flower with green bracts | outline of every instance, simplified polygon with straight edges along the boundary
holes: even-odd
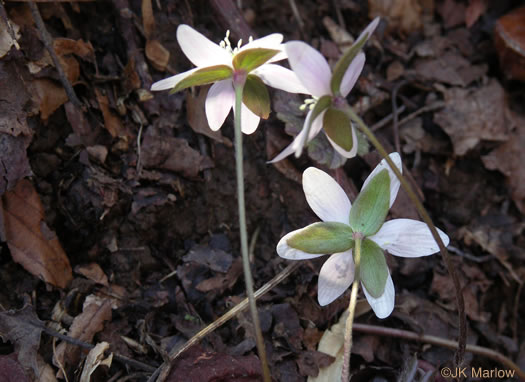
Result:
[[[296,158],[300,156],[305,145],[309,142],[323,130],[334,149],[345,158],[353,158],[357,153],[357,138],[355,129],[347,115],[340,109],[346,103],[345,99],[352,89],[362,71],[365,61],[365,56],[361,49],[374,31],[380,21],[378,17],[371,22],[354,43],[343,55],[336,65],[333,74],[326,60],[321,53],[302,41],[291,41],[284,44],[286,53],[291,67],[312,98],[306,100],[302,108],[309,108],[302,130],[295,138],[292,143],[273,159],[269,163],[280,161],[295,152]]]
[[[205,103],[205,111],[210,128],[215,131],[220,129],[235,103],[235,94],[233,84],[234,75],[247,76],[244,88],[241,115],[241,125],[243,133],[250,134],[254,132],[258,126],[260,118],[268,118],[270,111],[270,99],[266,85],[293,93],[308,93],[292,71],[272,63],[285,59],[287,55],[283,52],[282,45],[283,35],[276,33],[254,40],[243,46],[241,39],[237,47],[232,48],[229,39],[229,33],[219,45],[214,43],[203,35],[187,25],[180,25],[177,29],[177,39],[183,52],[196,68],[159,81],[152,85],[151,90],[155,91],[170,90],[176,92],[189,87],[214,83],[209,90]]]
[[[387,318],[394,308],[395,290],[386,262],[383,251],[387,251],[393,255],[403,257],[413,257],[428,256],[440,250],[426,224],[412,219],[393,219],[385,222],[388,211],[394,202],[400,186],[399,181],[386,162],[382,160],[365,181],[361,190],[353,205],[337,182],[325,172],[313,167],[308,168],[303,174],[303,187],[308,204],[322,221],[289,233],[280,240],[277,246],[277,252],[281,257],[292,260],[311,259],[328,254],[331,255],[321,268],[318,283],[318,302],[323,306],[330,303],[343,294],[356,278],[360,281],[367,300],[378,318]],[[357,233],[362,238],[361,257],[357,275],[353,257],[355,246],[354,237]],[[399,153],[393,153],[389,156],[401,172],[402,169]],[[449,238],[445,233],[438,229],[439,235],[446,246],[449,242]]]

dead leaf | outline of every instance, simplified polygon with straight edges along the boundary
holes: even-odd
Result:
[[[37,355],[40,344],[40,340],[42,329],[44,324],[38,317],[34,311],[32,306],[27,305],[19,310],[12,310],[0,312],[0,336],[5,341],[9,341],[14,345],[18,361],[23,368],[27,371],[31,371],[34,375],[38,375]],[[0,377],[2,369],[4,368],[0,367]],[[4,379],[0,378],[3,382]]]
[[[46,122],[52,114],[61,106],[69,100],[64,89],[62,86],[58,85],[53,81],[48,79],[36,79],[30,84],[33,89],[33,99],[38,106],[41,119]]]
[[[205,112],[205,101],[207,96],[208,88],[201,88],[196,98],[189,92],[187,92],[186,103],[187,111],[186,109],[188,122],[190,126],[195,132],[206,136],[213,139],[218,142],[222,143],[229,147],[233,147],[231,141],[223,136],[220,130],[215,131],[211,130],[208,124]]]
[[[454,147],[454,153],[460,157],[476,146],[481,140],[500,141],[506,141],[509,137],[509,127],[505,120],[505,96],[503,87],[493,78],[488,84],[477,89],[470,89],[452,88],[445,91],[445,98],[446,106],[435,114],[434,120],[450,137]]]
[[[110,109],[109,101],[107,96],[100,88],[95,88],[95,92],[98,103],[104,119],[104,126],[109,133],[114,138],[120,135],[123,129],[122,123],[119,117],[114,114]]]
[[[19,34],[20,27],[16,24],[8,20],[12,31],[14,35],[14,40],[9,32],[9,28],[4,18],[0,18],[0,58],[4,57],[10,50],[13,45],[15,48],[20,49],[17,41],[20,37],[20,32]]]
[[[101,268],[97,263],[91,263],[89,264],[76,266],[74,270],[76,273],[80,274],[96,283],[106,286],[109,286],[109,282],[107,277]]]
[[[146,38],[149,39],[153,34],[155,30],[155,21],[153,13],[152,4],[151,0],[142,0],[141,8],[143,24],[144,32]]]
[[[29,272],[35,276],[41,278],[46,282],[64,289],[72,279],[72,271],[68,258],[61,245],[55,233],[45,224],[44,209],[38,195],[29,180],[21,179],[13,190],[5,193],[2,198],[3,225],[5,231],[4,235],[14,261],[20,264]]]
[[[25,373],[21,365],[14,359],[13,355],[0,355],[0,381],[5,382],[30,382],[30,380]]]
[[[525,117],[521,116],[514,119],[518,122],[517,128],[511,133],[508,141],[497,148],[487,155],[482,157],[483,163],[487,169],[494,170],[498,170],[506,176],[506,181],[509,186],[512,198],[519,210],[525,215],[525,168],[523,165],[525,162],[525,154],[524,150],[525,144]]]
[[[64,56],[70,54],[74,54],[79,57],[90,62],[94,62],[95,58],[94,48],[90,42],[85,43],[82,39],[76,40],[65,38],[55,38],[53,41],[55,51],[58,56]]]
[[[196,245],[190,250],[188,254],[183,257],[183,261],[186,262],[192,261],[205,266],[209,267],[211,270],[223,273],[226,273],[230,268],[232,264],[233,260],[233,256],[229,253],[217,248],[212,248],[205,245]]]
[[[89,295],[84,302],[82,313],[75,317],[68,331],[68,336],[78,339],[85,342],[92,342],[94,336],[103,329],[105,322],[111,320],[112,303],[112,299],[102,298],[93,295]],[[62,342],[57,347],[53,359],[53,363],[58,366],[57,361],[58,359],[63,366],[75,366],[79,364],[81,349],[77,346]]]
[[[348,32],[337,24],[334,20],[327,16],[325,16],[322,21],[325,27],[329,33],[332,40],[339,46],[350,46],[355,40]]]
[[[465,22],[467,27],[469,28],[474,25],[481,15],[485,12],[487,8],[487,4],[486,0],[471,0],[465,12]]]
[[[108,350],[110,345],[106,342],[100,342],[93,348],[89,352],[86,358],[80,379],[80,382],[90,382],[91,375],[99,366],[103,365],[109,368],[111,365],[113,357],[113,352],[108,357],[104,358],[104,352]]]
[[[368,0],[369,12],[369,17],[372,19],[378,16],[388,20],[388,30],[398,30],[404,33],[408,34],[421,28],[422,24],[421,16],[422,14],[422,8],[418,0]]]
[[[438,13],[440,14],[446,28],[451,28],[459,25],[465,22],[465,17],[466,7],[463,3],[452,0],[444,0],[444,2],[440,3],[437,8]]]
[[[507,77],[520,80],[525,82],[525,30],[523,26],[525,22],[525,7],[514,9],[505,15],[498,19],[494,28],[494,42],[499,56],[501,68]]]
[[[443,55],[439,55],[434,59],[426,59],[418,60],[415,65],[415,69],[418,76],[427,81],[436,81],[451,85],[464,87],[483,76],[487,71],[487,65],[473,65],[459,54],[451,52],[448,52]]]
[[[27,155],[25,139],[22,137],[14,137],[10,135],[0,133],[0,196],[5,192],[15,187],[19,180],[27,176],[33,175],[32,173]]]
[[[304,376],[310,376],[315,377],[319,375],[319,369],[324,368],[330,365],[334,361],[334,357],[318,351],[304,351],[299,354],[299,356],[296,361],[299,369],[299,373]]]
[[[147,40],[145,50],[146,56],[156,70],[161,71],[165,71],[169,61],[170,56],[170,52],[157,40]]]

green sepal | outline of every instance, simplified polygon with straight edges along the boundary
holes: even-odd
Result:
[[[337,222],[320,222],[309,225],[300,232],[294,235],[287,240],[288,247],[289,246],[307,253],[316,254],[329,254],[343,252],[352,248],[354,244],[351,228],[345,224]]]
[[[305,145],[308,141],[309,131],[310,131],[313,121],[326,109],[331,106],[332,102],[332,97],[329,95],[325,95],[318,99],[312,111],[311,112],[311,116],[308,123],[305,127],[306,131],[305,132]],[[302,154],[303,146],[298,149],[296,156],[298,157]]]
[[[360,40],[352,45],[343,55],[338,61],[335,66],[332,76],[330,84],[332,94],[336,95],[340,95],[340,86],[345,73],[353,60],[360,51],[368,39],[368,34],[365,34]]]
[[[179,82],[169,93],[172,94],[179,91],[190,87],[204,85],[212,83],[226,79],[232,77],[233,72],[232,68],[226,65],[217,65],[203,68],[196,71]]]
[[[329,108],[324,115],[323,120],[323,129],[330,139],[346,151],[350,151],[353,146],[352,129],[349,117],[343,111],[333,108]]]
[[[235,55],[233,59],[233,67],[237,70],[243,70],[248,73],[260,66],[264,64],[273,57],[281,51],[277,50],[263,48],[255,48],[242,51]]]
[[[365,239],[362,243],[359,273],[360,280],[364,285],[369,294],[376,298],[378,298],[383,295],[388,275],[388,269],[383,251],[376,243],[369,239]]]
[[[360,232],[366,236],[374,235],[381,227],[387,215],[389,209],[390,195],[390,177],[387,170],[385,168],[373,177],[363,190],[359,194],[350,211],[349,223],[351,228],[356,232]]]
[[[243,103],[255,114],[261,118],[266,119],[269,117],[270,111],[270,98],[268,90],[266,86],[260,78],[255,75],[248,75],[244,86],[243,97]]]

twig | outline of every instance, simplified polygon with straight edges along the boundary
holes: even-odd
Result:
[[[386,161],[398,179],[408,195],[410,199],[417,209],[421,217],[428,226],[434,239],[438,245],[444,262],[448,272],[452,278],[456,296],[456,301],[458,310],[459,330],[459,336],[458,347],[455,360],[456,366],[460,367],[463,361],[465,350],[467,334],[467,327],[464,300],[460,283],[453,264],[446,248],[439,234],[428,213],[414,191],[410,184],[401,173],[390,158],[384,147],[378,140],[363,121],[354,111],[350,106],[346,106],[345,111],[350,118],[357,123],[360,129],[367,137]]]
[[[355,323],[353,327],[357,331],[368,334],[400,338],[426,343],[447,348],[454,350],[459,346],[458,342],[435,336],[418,334],[410,331],[386,327]],[[499,352],[481,346],[467,344],[465,350],[470,353],[486,357],[498,362],[503,365],[516,371],[516,374],[523,380],[525,380],[525,372],[511,360]]]
[[[373,131],[373,132],[378,130],[387,125],[393,118],[393,113],[390,114],[379,121],[370,127],[370,130]],[[405,111],[406,107],[403,105],[398,109],[398,113],[401,113]]]
[[[248,298],[245,298],[238,304],[231,309],[212,323],[201,330],[190,339],[181,347],[172,350],[169,355],[169,363],[162,364],[150,377],[147,382],[155,382],[161,371],[163,371],[163,375],[167,375],[174,360],[188,349],[201,341],[206,336],[240,313],[248,307]],[[256,300],[272,289],[290,275],[295,269],[299,267],[300,262],[293,262],[284,269],[262,287],[255,292],[254,296]]]
[[[47,30],[37,6],[33,1],[30,1],[29,4],[33,18],[36,24],[41,36],[41,38],[52,59],[59,76],[59,78],[64,88],[69,100],[73,103],[72,104],[78,108],[82,108],[82,104],[77,97],[75,92],[67,77],[55,51],[53,45],[53,39]]]
[[[289,0],[289,4],[293,14],[298,24],[300,30],[304,35],[304,23],[302,19],[301,15],[298,8],[297,7],[295,0]]]
[[[399,132],[398,116],[397,99],[397,94],[400,89],[408,82],[406,81],[402,81],[393,88],[392,93],[392,106],[393,122],[394,140],[395,148],[398,153],[401,153],[400,145]]]

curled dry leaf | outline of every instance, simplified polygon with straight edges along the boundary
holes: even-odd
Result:
[[[84,265],[79,265],[74,268],[75,272],[97,283],[105,286],[109,286],[109,282],[107,277],[101,268],[97,263],[91,263]]]
[[[95,347],[91,349],[87,356],[82,372],[80,379],[80,382],[89,382],[92,374],[100,365],[104,365],[108,367],[111,367],[113,356],[112,352],[108,357],[104,358],[104,352],[109,349],[109,343],[105,342],[99,342]]]
[[[44,209],[37,193],[30,181],[21,179],[13,190],[5,193],[2,198],[1,213],[0,217],[3,221],[3,232],[0,232],[0,236],[4,238],[7,243],[14,261],[20,264],[29,272],[35,276],[41,278],[46,282],[63,289],[72,279],[72,271],[69,260],[56,235],[46,224],[44,214]]]
[[[122,123],[119,117],[114,114],[110,109],[109,99],[103,92],[101,89],[95,88],[95,92],[98,103],[104,119],[104,126],[113,138],[119,136],[123,129]]]
[[[170,52],[157,40],[149,40],[146,42],[146,46],[145,50],[146,56],[156,70],[160,71],[164,71],[168,64],[170,56]]]

